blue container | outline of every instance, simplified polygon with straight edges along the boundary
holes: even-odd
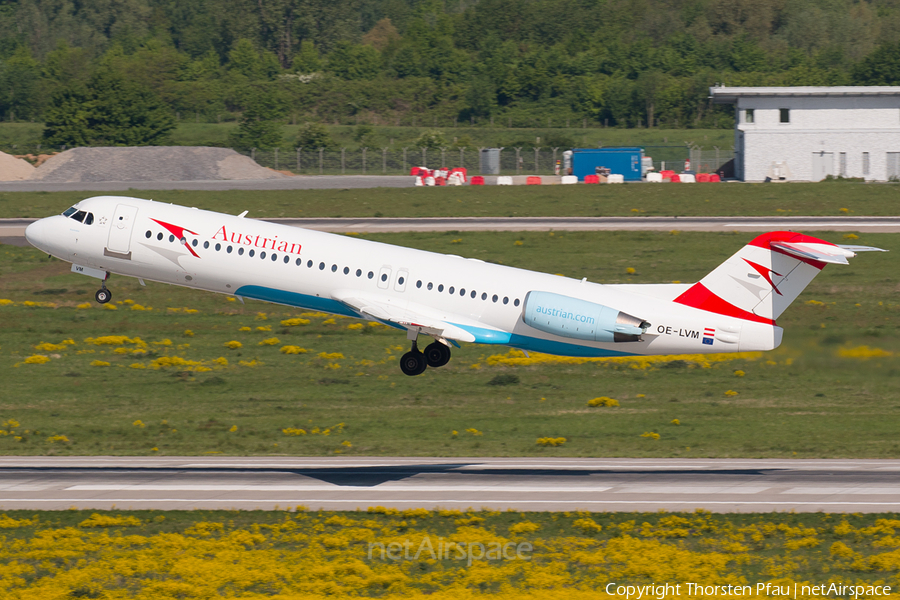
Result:
[[[614,148],[587,149],[574,149],[572,160],[573,175],[577,176],[579,181],[583,182],[586,175],[595,175],[597,167],[604,167],[610,169],[610,174],[623,174],[625,182],[640,182],[642,178],[642,163],[643,149],[638,147],[624,147]]]

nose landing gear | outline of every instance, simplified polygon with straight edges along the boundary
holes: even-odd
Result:
[[[411,351],[402,356],[400,362],[401,369],[403,373],[409,376],[421,375],[425,371],[427,367],[437,368],[445,365],[449,362],[451,355],[450,349],[445,345],[436,341],[428,345],[423,353],[418,348],[416,340],[413,340]]]
[[[105,283],[101,283],[101,289],[95,293],[95,299],[99,304],[103,304],[107,303],[111,300],[112,296],[111,292],[106,288]]]

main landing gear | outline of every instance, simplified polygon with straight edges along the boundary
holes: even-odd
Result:
[[[416,340],[413,340],[411,350],[402,356],[400,362],[401,369],[403,373],[409,376],[419,375],[425,372],[427,367],[437,368],[446,365],[449,361],[452,354],[448,346],[436,341],[428,345],[423,353],[418,348]]]

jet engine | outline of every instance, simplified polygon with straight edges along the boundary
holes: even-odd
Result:
[[[641,335],[650,327],[650,323],[621,311],[599,304],[550,292],[532,291],[526,295],[523,311],[523,319],[525,323],[541,331],[563,337],[600,342],[631,342],[642,341]]]

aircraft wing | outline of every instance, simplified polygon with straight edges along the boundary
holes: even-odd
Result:
[[[365,294],[355,290],[333,292],[332,297],[351,308],[365,318],[371,318],[409,330],[415,328],[422,333],[438,339],[452,340],[462,342],[497,343],[501,337],[508,340],[509,334],[467,317],[440,312],[423,305],[405,302],[398,302],[395,298],[373,294]]]

